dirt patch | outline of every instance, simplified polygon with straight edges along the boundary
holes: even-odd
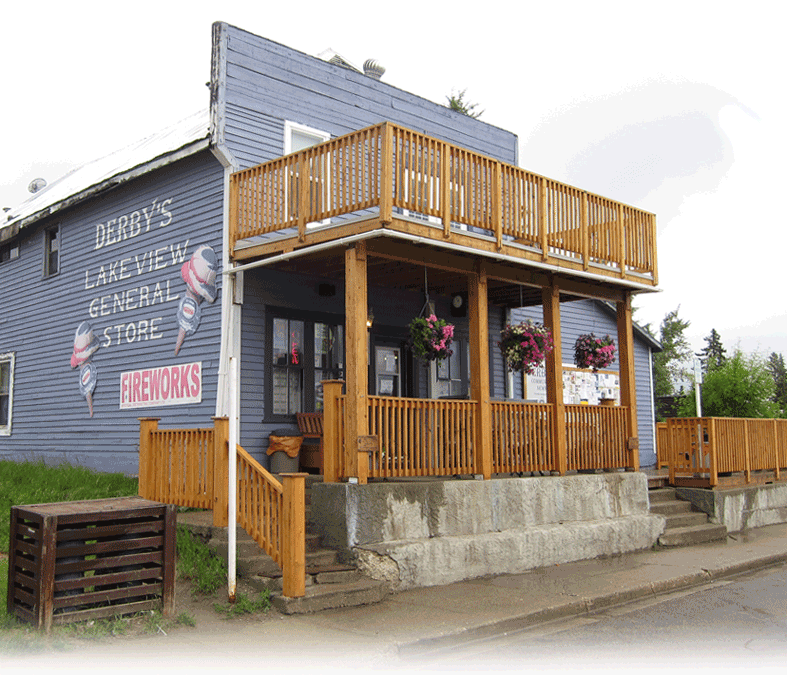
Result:
[[[145,636],[149,637],[157,634],[162,637],[184,631],[192,631],[213,633],[227,629],[228,623],[241,624],[266,622],[281,616],[274,609],[264,612],[231,616],[216,610],[215,605],[228,606],[226,586],[213,596],[195,595],[189,582],[177,579],[175,590],[175,610],[173,618],[165,618],[148,614],[120,618],[113,622],[91,622],[55,627],[49,636],[29,626],[23,625],[8,629],[0,629],[0,654],[16,655],[29,653],[68,652],[94,645],[117,643]],[[239,579],[236,593],[245,595],[250,599],[258,598],[259,592]]]

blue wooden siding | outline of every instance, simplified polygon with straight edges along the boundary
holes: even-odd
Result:
[[[198,331],[186,339],[178,356],[173,355],[178,329],[176,314],[186,287],[180,275],[181,265],[201,243],[212,247],[221,263],[223,170],[209,151],[133,180],[22,234],[22,256],[0,267],[0,282],[4,290],[0,329],[0,353],[16,352],[12,436],[0,438],[0,459],[66,461],[102,469],[136,473],[138,465],[139,416],[161,416],[161,426],[210,426],[215,410],[221,322],[221,293],[214,303],[201,302],[202,318]],[[201,361],[202,365],[202,403],[196,404],[120,410],[120,376],[124,371]],[[89,321],[101,345],[91,360],[97,371],[93,418],[79,389],[80,368],[71,369],[70,362],[75,332],[81,321]],[[50,278],[42,278],[44,229],[60,225],[60,273]],[[107,223],[113,221],[114,234],[122,216],[127,237],[109,245],[105,236]],[[128,224],[139,215],[138,235]],[[145,295],[160,302],[147,304],[139,299]],[[119,304],[129,290],[129,304]]]
[[[390,121],[513,164],[517,163],[517,137],[512,133],[450,110],[444,106],[411,94],[390,84],[341,67],[223,23],[214,25],[214,61],[225,80],[225,142],[242,169],[283,155],[284,121],[288,120],[330,133],[334,137],[385,121]]]
[[[574,364],[574,344],[579,334],[594,332],[598,337],[609,333],[617,342],[617,330],[616,321],[612,313],[602,308],[598,302],[588,300],[561,303],[562,356],[564,364]],[[650,346],[635,335],[634,351],[638,424],[639,430],[640,456],[641,466],[652,466],[656,460],[654,441],[654,421],[653,398],[650,389]],[[541,306],[515,309],[512,313],[512,322],[518,322],[528,318],[538,321],[543,321],[543,312]],[[515,377],[515,397],[522,397],[521,377]],[[619,371],[617,357],[608,370]]]

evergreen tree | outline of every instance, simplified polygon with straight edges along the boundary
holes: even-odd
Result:
[[[665,315],[660,327],[660,340],[663,351],[653,354],[653,379],[654,395],[657,397],[674,395],[678,387],[682,388],[684,384],[688,379],[688,369],[693,355],[684,331],[689,327],[690,322],[679,317],[679,307]]]
[[[787,370],[783,355],[772,352],[767,363],[767,367],[774,381],[774,394],[772,400],[781,408],[783,416],[787,409]]]
[[[720,336],[716,330],[712,329],[710,334],[704,338],[706,345],[698,355],[702,363],[703,373],[707,374],[711,370],[722,366],[726,360],[726,351],[721,341]]]

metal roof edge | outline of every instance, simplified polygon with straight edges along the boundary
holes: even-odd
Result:
[[[211,139],[207,135],[205,138],[190,142],[172,151],[164,153],[110,177],[56,202],[34,213],[19,219],[0,225],[0,233],[8,227],[15,227],[16,231],[13,236],[26,227],[43,219],[83,202],[89,198],[153,171],[205,150],[211,146]]]

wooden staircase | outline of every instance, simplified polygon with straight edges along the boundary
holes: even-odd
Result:
[[[727,537],[725,525],[710,523],[706,513],[694,510],[690,502],[678,499],[674,488],[658,486],[649,488],[650,509],[651,513],[663,515],[667,520],[665,529],[658,541],[659,546],[670,547],[687,546],[697,544],[718,541],[725,541]]]

